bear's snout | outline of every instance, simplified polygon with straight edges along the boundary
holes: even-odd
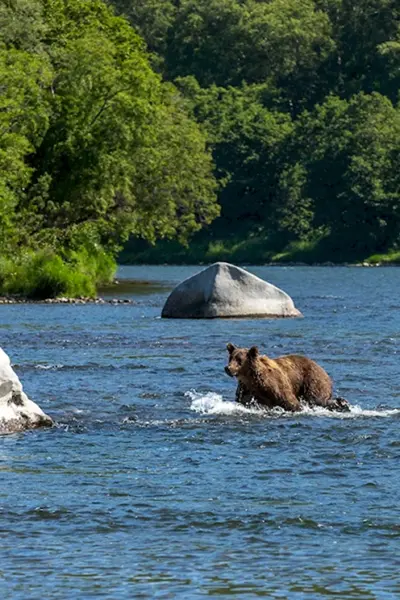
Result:
[[[230,366],[225,366],[225,373],[231,377],[235,377],[234,376],[231,371],[229,367]]]

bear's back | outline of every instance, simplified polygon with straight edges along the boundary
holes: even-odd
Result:
[[[317,399],[328,400],[332,395],[332,381],[329,375],[321,366],[311,359],[302,355],[292,354],[278,357],[274,360],[277,366],[286,372],[292,384],[294,393],[298,396],[302,396],[307,400],[311,402]]]

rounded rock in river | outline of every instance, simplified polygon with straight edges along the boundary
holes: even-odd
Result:
[[[217,262],[182,282],[176,286],[167,299],[162,311],[162,318],[218,318],[251,317],[294,317],[303,316],[295,306],[290,296],[280,289],[239,267],[225,262]]]

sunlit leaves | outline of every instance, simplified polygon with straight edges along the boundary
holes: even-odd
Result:
[[[80,244],[103,244],[112,251],[132,232],[152,240],[165,236],[178,236],[183,239],[216,216],[217,211],[212,165],[205,141],[196,124],[190,120],[176,90],[165,86],[152,69],[142,40],[123,18],[116,17],[102,0],[11,0],[0,8],[0,22],[3,26],[0,40],[0,213],[4,227],[21,245],[75,247]]]
[[[43,137],[47,128],[50,112],[48,100],[48,90],[51,79],[51,70],[47,61],[38,57],[33,56],[23,51],[12,49],[8,50],[3,47],[0,51],[0,248],[9,245],[11,238],[14,234],[12,227],[14,220],[14,211],[20,200],[24,195],[31,178],[32,170],[26,160],[27,156],[33,152]]]

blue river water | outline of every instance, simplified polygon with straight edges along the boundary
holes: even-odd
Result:
[[[121,267],[119,286],[103,293],[134,299],[134,305],[0,305],[0,345],[9,355],[28,395],[58,422],[56,428],[0,437],[1,500],[0,505],[0,598],[16,600],[109,598],[120,600],[142,598],[265,598],[299,600],[329,598],[379,600],[400,598],[400,377],[400,268],[249,267],[250,271],[288,291],[305,318],[274,320],[162,320],[159,313],[172,286],[200,269],[196,267]],[[321,409],[293,415],[248,410],[234,403],[235,382],[224,374],[227,341],[244,346],[256,345],[271,357],[287,353],[304,353],[321,363],[334,379],[336,391],[354,405],[350,414],[331,414]],[[125,286],[124,278],[143,282]]]

